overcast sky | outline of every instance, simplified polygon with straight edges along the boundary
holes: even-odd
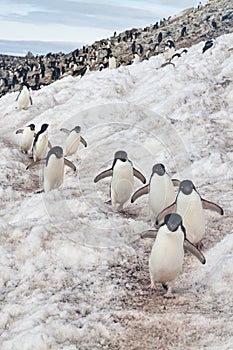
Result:
[[[110,0],[106,1],[82,0],[1,0],[0,9],[0,53],[16,54],[23,50],[25,55],[29,48],[35,54],[44,54],[51,51],[56,52],[62,51],[68,52],[84,44],[91,44],[96,40],[109,37],[116,31],[118,33],[128,29],[148,26],[165,17],[172,16],[189,7],[196,7],[200,1],[192,0],[147,0],[143,1],[139,0]],[[15,41],[21,41],[16,44]]]

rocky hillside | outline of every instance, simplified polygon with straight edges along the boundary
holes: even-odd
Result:
[[[113,55],[116,60],[116,66],[132,64],[147,59],[164,51],[167,42],[170,40],[175,44],[176,51],[182,48],[187,48],[202,41],[213,39],[223,34],[229,33],[233,31],[233,10],[231,1],[227,0],[211,0],[204,6],[200,5],[196,8],[190,8],[180,13],[173,17],[168,18],[144,28],[127,30],[117,35],[116,31],[112,37],[95,42],[91,45],[76,50],[67,54],[61,53],[49,53],[44,56],[34,56],[30,53],[23,57],[0,55],[0,97],[8,92],[20,90],[22,83],[26,83],[33,89],[37,89],[67,75],[80,76],[82,77],[88,69],[93,70],[100,70],[109,67],[109,58]]]

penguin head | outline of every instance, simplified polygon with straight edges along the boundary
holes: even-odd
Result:
[[[167,227],[169,230],[169,231],[173,232],[177,230],[180,225],[182,228],[182,218],[179,214],[175,213],[170,213],[172,214],[167,214],[164,219],[164,223]]]
[[[116,152],[115,151],[114,158],[115,161],[119,159],[120,160],[123,162],[125,162],[129,159],[128,158],[127,152],[121,150]]]
[[[55,146],[51,148],[48,153],[46,157],[46,164],[47,166],[50,156],[55,155],[57,159],[61,159],[63,156],[63,151],[62,147],[58,146]]]
[[[70,131],[75,131],[76,133],[80,133],[81,131],[81,127],[80,126],[76,126]]]
[[[27,82],[23,82],[21,85],[21,89],[25,91],[27,91],[29,88],[30,87],[28,83]]]
[[[46,131],[49,125],[50,124],[46,124],[46,123],[42,125],[41,128],[41,132],[42,132]]]
[[[175,48],[175,45],[173,41],[172,40],[168,40],[166,45],[170,48]]]
[[[35,131],[35,125],[33,124],[31,124],[26,127],[29,127],[31,131]]]
[[[162,176],[165,174],[166,170],[165,171],[165,166],[163,164],[159,163],[157,164],[155,164],[152,168],[152,175],[156,173],[157,175]]]
[[[180,191],[184,194],[187,195],[191,194],[194,189],[195,191],[195,187],[191,180],[183,180],[180,184],[179,189],[179,193]]]

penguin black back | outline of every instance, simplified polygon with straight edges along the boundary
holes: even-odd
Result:
[[[41,134],[46,131],[49,125],[45,123],[45,124],[42,125],[40,130],[36,135],[34,139],[33,146],[34,146],[38,139]]]

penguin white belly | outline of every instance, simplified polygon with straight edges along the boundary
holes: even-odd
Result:
[[[72,131],[68,136],[65,143],[65,154],[66,156],[70,156],[75,153],[77,152],[80,142],[80,134],[75,131]]]
[[[165,232],[165,228],[161,227],[158,233],[153,246],[152,249],[149,261],[149,269],[152,285],[155,282],[168,283],[173,281],[178,275],[182,269],[184,254],[183,244],[184,240],[184,236],[181,230],[178,232]]]
[[[55,155],[51,155],[49,159],[48,165],[44,167],[44,191],[47,192],[53,189],[60,187],[63,182],[64,172],[64,158],[57,159]]]
[[[156,216],[165,208],[171,204],[175,201],[176,194],[175,193],[174,187],[168,175],[160,176],[156,174],[154,174],[150,182],[150,189],[148,199],[150,211],[151,221],[155,221]]]
[[[116,163],[114,167],[111,185],[111,198],[113,207],[116,209],[116,205],[119,204],[121,208],[125,202],[129,199],[132,193],[134,180],[133,179],[133,170],[131,165],[128,161],[123,163]]]
[[[186,230],[186,235],[188,240],[195,244],[201,241],[204,235],[205,231],[205,222],[204,213],[200,197],[195,190],[190,195],[186,195],[180,192],[177,199],[176,212],[181,215],[183,220],[183,224]]]
[[[47,153],[48,143],[48,133],[46,132],[42,134],[39,137],[33,150],[33,155],[34,161],[40,160],[44,158],[45,157]]]
[[[115,69],[116,67],[116,62],[115,58],[109,58],[109,69]]]
[[[21,142],[21,150],[25,151],[26,153],[31,148],[34,136],[34,131],[33,131],[28,127],[26,127],[23,132]]]
[[[18,99],[18,109],[27,109],[29,105],[30,101],[28,93],[22,90]]]
[[[168,49],[164,51],[164,57],[166,61],[170,60],[175,53],[175,49],[172,47],[173,48],[168,48]]]

